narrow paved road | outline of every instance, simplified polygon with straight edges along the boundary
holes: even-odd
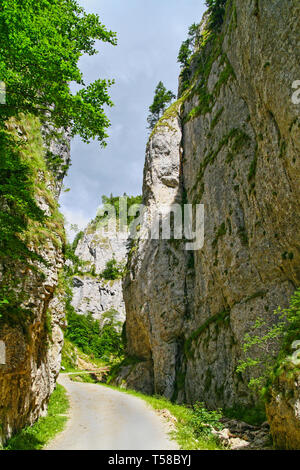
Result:
[[[166,425],[144,401],[133,396],[95,384],[72,382],[67,375],[60,375],[58,382],[66,388],[70,398],[70,418],[64,431],[53,441],[47,446],[46,450],[166,450],[178,448],[175,442],[168,438]]]

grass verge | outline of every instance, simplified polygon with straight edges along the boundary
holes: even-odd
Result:
[[[12,437],[6,444],[2,450],[40,450],[59,433],[64,429],[67,419],[68,419],[66,415],[69,407],[69,401],[67,397],[66,390],[61,385],[57,384],[56,388],[50,398],[47,416],[39,419],[33,426],[24,428],[21,432]]]

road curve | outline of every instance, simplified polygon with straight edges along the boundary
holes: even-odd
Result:
[[[176,443],[168,438],[166,425],[144,401],[136,397],[95,384],[72,382],[67,375],[60,375],[58,382],[66,388],[70,399],[70,418],[64,431],[60,434],[47,446],[45,450],[163,450],[178,449]]]

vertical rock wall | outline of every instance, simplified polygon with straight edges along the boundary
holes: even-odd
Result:
[[[189,73],[188,89],[157,126],[147,145],[143,193],[144,201],[152,214],[163,201],[171,202],[183,200],[192,204],[202,203],[205,207],[205,241],[203,249],[193,253],[186,253],[180,243],[161,241],[138,241],[129,258],[129,273],[123,286],[127,315],[128,354],[140,361],[127,372],[126,381],[137,388],[192,402],[199,400],[212,407],[228,407],[238,404],[249,407],[254,399],[248,387],[249,374],[238,374],[235,369],[243,355],[244,336],[260,316],[270,325],[276,320],[273,312],[278,306],[287,307],[290,296],[300,284],[300,157],[300,130],[299,107],[292,103],[292,83],[300,77],[299,58],[300,5],[296,0],[240,1],[229,0],[222,32],[218,40],[203,47],[194,55]],[[136,373],[137,367],[144,370],[144,374]],[[140,230],[149,230],[145,222]]]
[[[72,304],[78,314],[86,314],[91,313],[94,318],[101,321],[103,318],[103,314],[109,310],[114,310],[117,312],[114,319],[122,324],[125,320],[125,307],[122,288],[122,282],[120,279],[110,280],[101,279],[100,274],[106,267],[106,263],[114,259],[119,263],[125,263],[127,239],[117,232],[110,236],[104,236],[101,229],[98,230],[94,224],[90,223],[85,230],[82,238],[79,241],[75,253],[83,264],[80,269],[80,273],[77,273],[73,278],[73,297]]]
[[[38,273],[17,264],[14,267],[15,275],[22,280],[16,291],[16,296],[20,292],[24,292],[28,295],[24,302],[23,306],[30,309],[31,314],[19,321],[1,321],[0,328],[0,340],[5,344],[5,364],[0,364],[0,443],[25,426],[32,424],[41,416],[46,414],[49,397],[54,389],[56,381],[60,368],[61,352],[63,344],[64,309],[63,294],[56,294],[60,269],[64,266],[62,250],[64,230],[62,218],[57,218],[51,222],[55,209],[53,201],[58,198],[62,182],[62,168],[69,162],[69,141],[66,136],[62,142],[51,141],[52,150],[58,146],[61,159],[61,164],[57,170],[59,175],[58,179],[55,170],[52,174],[44,169],[39,169],[39,177],[46,185],[48,191],[40,193],[37,186],[36,199],[49,218],[49,225],[42,236],[43,242],[34,238],[38,235],[35,229],[28,239],[29,243],[37,243],[36,250],[48,262],[47,266],[36,264],[37,268],[44,273],[43,279]],[[30,120],[28,124],[25,120],[17,129],[27,143],[27,149],[30,159],[30,152],[38,152],[46,157],[46,151],[43,147],[43,141],[38,128],[32,129],[29,124],[36,121]],[[7,266],[0,262],[0,281],[4,282]]]

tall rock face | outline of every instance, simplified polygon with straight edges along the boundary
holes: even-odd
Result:
[[[271,394],[266,406],[268,420],[271,428],[271,433],[273,437],[274,445],[279,449],[296,450],[294,449],[300,450],[300,374],[299,368],[295,375],[295,370],[289,372],[283,371],[272,385]]]
[[[96,224],[92,222],[87,227],[78,243],[75,252],[81,263],[80,272],[75,274],[73,278],[73,297],[72,304],[78,314],[84,314],[91,313],[94,318],[101,321],[105,312],[112,310],[116,310],[115,320],[123,323],[125,320],[125,306],[123,298],[122,283],[120,279],[110,280],[101,279],[100,275],[106,267],[107,262],[114,259],[119,263],[125,263],[126,257],[126,249],[127,239],[118,232],[108,236],[102,233],[102,229],[98,230]]]
[[[47,263],[46,265],[36,262],[35,266],[39,271],[28,270],[20,263],[13,266],[14,278],[20,278],[21,282],[15,288],[16,298],[25,293],[22,306],[28,310],[23,318],[8,317],[2,318],[0,324],[0,341],[3,348],[0,363],[0,444],[24,426],[33,424],[39,417],[46,414],[49,397],[54,389],[60,366],[63,337],[62,329],[65,323],[63,293],[58,286],[60,270],[64,262],[62,250],[64,239],[63,218],[58,214],[57,200],[62,184],[62,168],[69,162],[69,139],[65,136],[60,145],[59,164],[56,170],[49,171],[45,164],[48,145],[43,138],[39,123],[35,118],[23,118],[11,126],[26,143],[26,153],[31,161],[35,161],[37,174],[36,187],[36,199],[40,207],[45,211],[47,218],[43,227],[35,226],[31,227],[27,235],[29,245],[37,251]],[[9,266],[0,261],[0,281],[6,283]],[[52,142],[52,146],[59,145],[56,140]]]
[[[147,217],[141,225],[138,244],[134,241],[129,256],[130,273],[126,277],[124,283],[124,295],[126,306],[126,328],[129,355],[142,359],[141,363],[134,364],[133,371],[129,369],[125,371],[125,377],[130,371],[137,379],[126,378],[127,382],[141,390],[150,393],[155,392],[171,398],[174,393],[177,369],[181,362],[183,353],[183,338],[182,333],[188,308],[188,288],[189,282],[187,272],[188,255],[184,250],[182,240],[154,240],[149,237],[158,208],[163,206],[167,207],[173,204],[182,204],[183,200],[182,178],[180,174],[182,129],[178,114],[178,105],[174,104],[167,118],[162,120],[147,145],[143,190],[143,203],[147,208]]]
[[[140,361],[128,371],[124,380],[136,388],[191,402],[203,401],[210,407],[252,406],[254,398],[248,386],[249,374],[235,372],[239,361],[243,357],[244,336],[261,316],[269,325],[277,321],[273,312],[278,306],[287,307],[291,295],[300,284],[300,130],[299,107],[292,102],[293,82],[300,79],[299,52],[300,6],[298,0],[240,1],[228,0],[222,32],[197,50],[180,84],[180,98],[168,111],[156,127],[147,146],[143,190],[144,202],[152,214],[163,203],[185,202],[192,204],[205,204],[205,240],[202,250],[187,252],[179,241],[138,240],[131,251],[128,264],[129,272],[124,283],[124,294],[126,306],[128,354]],[[141,228],[141,234],[149,228],[145,221]]]

